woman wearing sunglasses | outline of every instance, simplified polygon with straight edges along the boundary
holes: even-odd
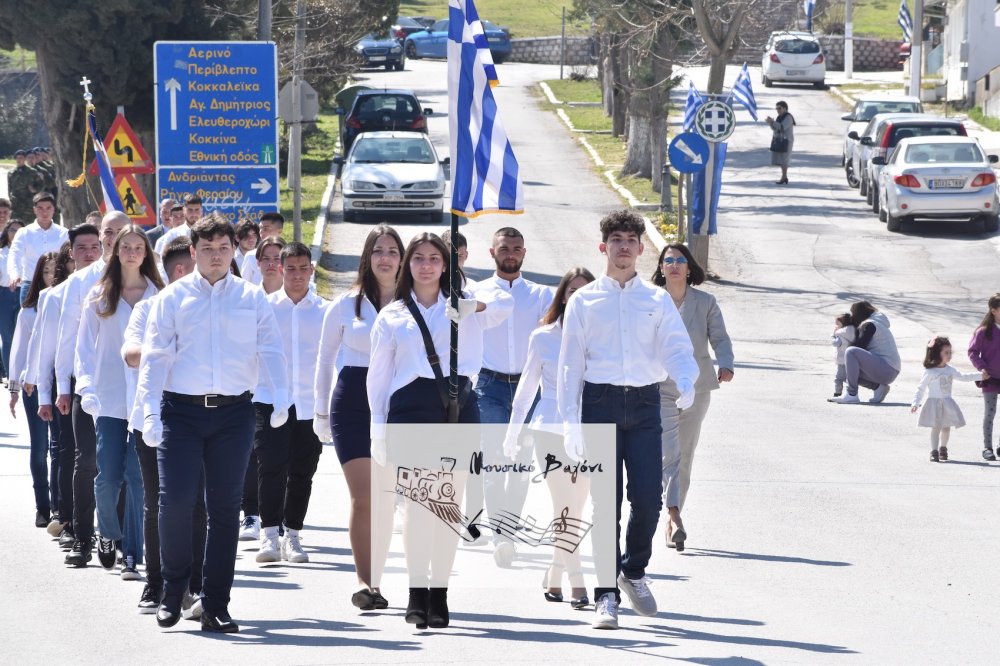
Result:
[[[653,284],[666,288],[680,313],[691,340],[699,367],[694,404],[689,409],[679,410],[675,402],[679,394],[673,380],[669,378],[660,384],[662,427],[664,503],[668,510],[666,530],[667,546],[682,551],[687,537],[681,514],[689,486],[694,453],[710,401],[711,391],[732,380],[734,363],[732,346],[721,311],[713,295],[693,287],[705,281],[705,272],[683,244],[669,244],[660,254],[658,265],[652,277]],[[714,351],[718,364],[718,371],[714,370],[709,344]]]

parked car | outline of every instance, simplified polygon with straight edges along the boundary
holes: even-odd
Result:
[[[416,32],[408,36],[404,43],[404,49],[407,57],[414,59],[427,57],[434,58],[446,58],[449,20],[443,19],[435,22],[432,26],[421,32]],[[494,63],[501,64],[509,57],[512,49],[511,42],[507,32],[488,21],[482,21],[484,32],[488,42]]]
[[[918,98],[910,96],[893,96],[882,93],[876,93],[861,96],[856,102],[851,112],[841,117],[849,123],[845,132],[842,154],[842,165],[845,169],[848,183],[852,187],[859,187],[861,181],[854,168],[853,158],[856,139],[851,138],[851,133],[861,133],[873,118],[879,113],[923,113],[923,107]]]
[[[401,44],[405,41],[406,37],[415,32],[422,31],[435,22],[435,19],[427,19],[427,17],[398,17],[394,23],[389,29],[390,34]]]
[[[427,135],[419,132],[401,131],[395,132],[378,131],[363,133],[354,143],[346,159],[334,157],[335,164],[342,165],[343,216],[345,221],[352,222],[368,214],[377,214],[381,217],[396,214],[423,214],[435,223],[440,220],[444,205],[445,183],[444,165],[449,163],[449,158],[439,162],[437,154]]]
[[[867,163],[861,175],[862,181],[861,187],[865,191],[866,201],[874,213],[878,214],[880,205],[876,189],[882,167],[871,162],[876,157],[882,157],[884,161],[889,158],[894,148],[902,139],[920,136],[966,136],[966,130],[963,124],[958,120],[928,115],[904,114],[900,116],[894,113],[878,124],[873,138],[861,139],[861,143],[867,142],[871,149]]]
[[[811,83],[818,88],[825,87],[826,62],[822,47],[817,38],[810,33],[804,32],[777,32],[772,34],[766,46],[762,61],[762,81],[765,87],[769,87],[775,82]]]
[[[881,166],[877,195],[880,201],[880,217],[890,231],[898,231],[903,222],[912,222],[917,219],[946,219],[981,220],[986,231],[993,232],[999,229],[997,182],[992,166],[998,160],[996,155],[986,156],[976,139],[960,136],[925,136],[902,139],[887,160],[881,156],[872,158],[873,165]]]
[[[380,35],[371,33],[362,37],[355,46],[355,51],[362,60],[365,67],[383,67],[387,70],[395,69],[397,71],[403,71],[405,64],[405,55],[399,42],[390,34]]]
[[[407,90],[385,90],[369,89],[358,92],[348,114],[341,106],[336,109],[337,114],[345,114],[341,127],[341,142],[345,156],[356,138],[362,132],[388,130],[406,130],[428,133],[426,117],[432,115],[432,108],[422,109],[414,93]]]

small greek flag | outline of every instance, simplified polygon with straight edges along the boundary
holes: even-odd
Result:
[[[899,12],[897,21],[903,32],[903,41],[907,43],[911,42],[913,30],[913,20],[907,5],[906,0],[901,0]]]
[[[497,84],[496,72],[479,16],[472,0],[449,0],[448,70],[450,146],[452,161],[452,197],[451,212],[462,217],[472,218],[484,213],[523,213],[523,186],[517,161],[499,115],[491,87]]]
[[[727,98],[727,102],[731,107],[734,101],[738,101],[749,113],[754,120],[758,120],[757,111],[757,106],[752,88],[749,72],[745,62]]]
[[[686,101],[682,129],[687,132],[693,131],[695,123],[697,111],[704,104],[704,100],[695,88],[692,82],[689,81],[689,90]]]
[[[804,0],[804,10],[806,18],[806,22],[807,30],[811,32],[812,30],[812,25],[813,17],[815,6],[815,0]]]
[[[88,107],[87,119],[89,132],[95,148],[95,157],[98,167],[100,180],[104,203],[105,211],[124,211],[124,207],[115,185],[115,180],[112,168],[101,137],[98,131],[93,107]]]

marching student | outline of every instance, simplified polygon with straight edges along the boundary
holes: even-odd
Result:
[[[150,242],[151,246],[155,246],[156,242],[167,231],[174,226],[172,221],[171,212],[177,202],[170,198],[165,198],[161,200],[159,208],[159,221],[157,225],[145,231],[147,237]]]
[[[523,235],[516,228],[504,227],[495,232],[490,249],[496,268],[494,275],[476,284],[473,290],[478,294],[482,292],[504,292],[514,299],[514,312],[503,324],[483,331],[483,367],[479,370],[476,390],[482,423],[506,424],[510,421],[512,404],[526,359],[529,339],[552,302],[553,294],[549,288],[524,279],[521,273],[526,251]],[[519,516],[525,501],[530,480],[527,474],[512,472],[487,474],[483,480],[486,508],[490,517],[497,517],[503,510]],[[495,429],[484,429],[482,441],[483,464],[504,466],[503,443]],[[515,546],[509,538],[498,534],[494,536],[494,559],[500,567],[509,567],[515,556]],[[530,466],[532,452],[529,446],[521,449],[517,462]],[[467,508],[472,517],[480,505]]]
[[[145,444],[141,430],[143,423],[142,404],[135,400],[143,339],[151,306],[155,299],[141,300],[133,309],[126,328],[121,352],[128,369],[126,373],[128,402],[132,407],[129,418],[129,430],[136,449],[143,485],[143,537],[146,555],[145,567],[146,581],[138,606],[141,614],[155,613],[163,593],[158,517],[160,484],[155,448]],[[202,569],[204,561],[207,521],[204,500],[204,483],[202,474],[201,488],[197,493],[193,517],[191,579],[188,592],[182,602],[182,613],[187,606],[186,619],[201,619],[200,599],[196,599],[202,588]],[[171,242],[164,250],[162,262],[170,284],[192,272],[194,268],[190,238],[180,237]]]
[[[110,257],[101,277],[84,301],[76,344],[75,375],[79,389],[81,408],[94,419],[97,439],[96,453],[97,469],[94,485],[97,520],[99,529],[98,558],[104,568],[110,570],[116,563],[116,547],[120,541],[123,555],[120,574],[122,580],[140,579],[137,568],[143,558],[142,522],[143,508],[142,480],[134,444],[128,437],[128,418],[131,406],[128,402],[126,367],[122,362],[120,351],[131,312],[138,302],[152,298],[163,287],[149,241],[140,227],[128,224],[117,234]],[[123,484],[125,488],[124,524],[119,520],[118,502]]]
[[[597,587],[594,593],[596,615],[593,626],[600,629],[618,629],[619,588],[624,590],[637,614],[654,616],[657,609],[645,575],[661,507],[662,481],[662,458],[659,383],[669,375],[676,383],[679,395],[676,403],[681,410],[690,407],[694,399],[694,383],[699,375],[692,344],[679,314],[666,291],[644,281],[636,274],[636,262],[644,248],[641,239],[645,226],[641,217],[625,209],[608,214],[600,223],[602,239],[599,249],[608,258],[604,275],[578,290],[568,302],[564,317],[556,396],[564,425],[566,455],[576,461],[584,460],[587,447],[612,446],[611,442],[584,441],[581,424],[608,423],[616,425],[615,468],[617,490],[616,505],[609,506],[594,494],[594,544],[607,544],[612,536],[606,532],[614,520],[615,530],[617,587]],[[623,495],[622,467],[627,471],[630,514],[624,552],[620,551],[620,523],[618,519]],[[595,547],[594,557],[598,572],[610,568],[605,548]]]
[[[259,235],[260,241],[270,238],[280,238],[283,232],[284,218],[280,213],[274,212],[261,214],[259,225]],[[239,267],[243,279],[255,284],[261,284],[262,276],[258,261],[258,257],[253,251],[244,256],[243,262]]]
[[[73,479],[74,511],[74,533],[77,539],[86,545],[86,552],[74,550],[67,556],[66,563],[78,567],[86,566],[90,559],[90,549],[94,540],[94,524],[96,505],[94,483],[97,473],[97,438],[93,417],[82,409],[80,392],[87,388],[85,383],[76,381],[74,375],[76,345],[84,299],[101,277],[113,251],[115,240],[120,230],[130,223],[128,216],[119,211],[111,211],[101,219],[100,238],[103,254],[97,261],[83,268],[77,262],[77,269],[67,281],[60,309],[57,342],[55,353],[55,377],[57,392],[56,407],[62,415],[71,415],[72,427],[76,448]]]
[[[184,197],[182,205],[182,222],[176,223],[177,218],[174,217],[176,208],[172,208],[171,214],[175,222],[175,226],[165,232],[156,242],[154,248],[156,253],[161,256],[167,246],[178,237],[189,236],[193,225],[203,217],[203,203],[201,198],[194,194],[189,194]]]
[[[386,424],[448,423],[448,391],[445,377],[449,375],[450,322],[458,321],[459,423],[478,423],[480,418],[476,395],[471,389],[470,379],[482,366],[484,329],[501,324],[513,311],[513,299],[503,292],[485,292],[477,299],[464,294],[455,310],[448,301],[449,285],[447,269],[448,246],[436,235],[424,232],[411,240],[404,255],[394,302],[382,309],[374,323],[367,390],[371,415],[372,459],[381,466],[387,463]],[[449,626],[447,587],[459,535],[428,511],[407,511],[404,537],[410,588],[405,621],[420,628]],[[464,493],[464,480],[456,475],[455,495]],[[429,349],[434,349],[433,367]]]
[[[58,253],[50,252],[40,257],[32,276],[29,289],[23,305],[18,314],[7,369],[9,373],[10,409],[12,416],[16,418],[16,406],[26,374],[30,338],[37,316],[37,309],[41,290],[51,287],[53,281]],[[54,500],[57,494],[57,487],[52,487],[50,496],[50,480],[47,459],[50,448],[49,425],[37,415],[37,395],[24,389],[24,409],[29,429],[30,452],[29,459],[36,505],[35,526],[41,528],[48,527],[52,511],[58,509],[58,505]],[[53,441],[59,440],[57,427],[52,433]]]
[[[235,259],[238,267],[241,266],[246,255],[254,252],[260,241],[260,229],[258,224],[248,219],[239,222],[236,227],[236,234],[238,245],[236,250]]]
[[[279,292],[283,287],[282,266],[281,253],[286,243],[281,237],[273,236],[264,239],[256,249],[255,255],[261,276],[260,285],[268,295]]]
[[[586,268],[578,267],[565,274],[558,285],[551,304],[540,320],[540,326],[531,334],[528,344],[527,357],[511,408],[511,416],[503,446],[505,456],[519,461],[519,436],[534,402],[540,384],[541,393],[528,426],[540,469],[547,469],[547,461],[563,456],[562,420],[556,400],[556,382],[563,320],[567,302],[576,291],[596,279]],[[561,583],[563,572],[567,574],[572,587],[570,604],[576,609],[585,608],[589,603],[583,578],[579,550],[568,552],[561,548],[553,548],[552,562],[546,572],[544,598],[551,602],[563,602]],[[556,473],[544,475],[552,498],[555,521],[559,519],[565,509],[567,516],[582,516],[589,488],[589,476],[581,475],[573,479],[570,475]]]
[[[278,428],[287,420],[289,403],[280,333],[264,292],[229,273],[235,247],[235,230],[223,217],[211,212],[191,228],[196,271],[168,286],[153,303],[143,345],[137,399],[143,406],[143,438],[147,444],[156,448],[161,483],[159,526],[164,594],[156,615],[160,627],[171,627],[179,621],[183,597],[189,586],[192,555],[192,512],[199,487],[199,470],[204,470],[208,528],[202,595],[201,630],[226,633],[239,631],[228,610],[234,573],[241,491],[252,445],[254,411],[250,392],[261,383],[259,372],[263,371],[272,391],[274,410],[269,423]],[[233,348],[254,351],[251,355],[231,353]]]
[[[357,275],[351,289],[334,300],[327,309],[322,328],[315,380],[315,432],[322,441],[332,441],[344,473],[351,499],[349,535],[358,582],[361,588],[351,596],[352,604],[362,610],[386,609],[389,603],[381,593],[380,584],[392,534],[395,499],[395,476],[387,466],[375,466],[380,489],[391,492],[372,494],[371,417],[366,390],[371,348],[371,331],[379,312],[394,300],[404,247],[398,233],[387,224],[379,224],[369,232],[361,253]],[[336,371],[336,387],[332,382]]]
[[[18,302],[23,302],[30,285],[24,281],[30,278],[39,258],[45,253],[57,251],[68,238],[68,229],[53,222],[55,211],[55,198],[51,193],[43,191],[35,194],[32,200],[35,221],[18,230],[12,242],[8,256],[7,276],[9,288],[20,289]]]
[[[261,382],[253,393],[256,418],[254,446],[258,458],[259,502],[262,531],[256,562],[275,562],[283,560],[293,563],[302,563],[310,561],[301,546],[300,535],[311,494],[312,482],[322,451],[322,444],[313,429],[315,369],[326,306],[324,300],[308,288],[313,269],[310,249],[302,243],[294,242],[284,246],[280,252],[284,287],[268,297],[283,339],[287,383],[291,390],[291,405],[286,422],[278,428],[270,425],[275,403],[267,382]],[[278,528],[284,525],[284,536],[279,545]],[[268,266],[265,261],[263,265],[266,283]]]

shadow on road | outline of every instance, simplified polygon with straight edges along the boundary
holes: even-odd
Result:
[[[853,566],[849,562],[816,560],[789,556],[759,554],[730,551],[695,548],[685,549],[685,556],[699,556],[761,561],[812,565],[817,566],[840,567]]]
[[[745,636],[718,634],[666,626],[645,625],[649,627],[649,632],[665,638],[689,641],[699,640],[703,641],[733,643],[732,644],[795,649],[812,652],[830,654],[856,654],[856,652],[845,647],[832,645]]]

